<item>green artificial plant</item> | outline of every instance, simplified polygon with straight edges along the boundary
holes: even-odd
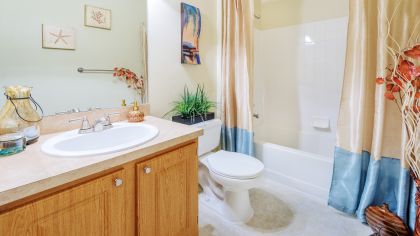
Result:
[[[210,101],[203,87],[205,86],[197,85],[195,92],[190,91],[187,86],[184,87],[184,91],[179,100],[174,102],[172,110],[168,112],[165,116],[170,115],[176,116],[179,115],[185,118],[193,118],[197,116],[205,117],[209,113],[211,109],[215,108],[216,102]]]

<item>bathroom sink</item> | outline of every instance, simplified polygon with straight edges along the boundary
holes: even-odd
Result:
[[[48,140],[43,144],[41,148],[44,153],[54,156],[63,157],[78,157],[98,155],[116,152],[131,148],[145,143],[151,140],[158,135],[158,129],[152,125],[128,123],[114,123],[113,128],[100,132],[94,132],[86,134],[79,134],[77,130],[69,131]]]

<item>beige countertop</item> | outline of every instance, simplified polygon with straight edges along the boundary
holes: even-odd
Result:
[[[150,116],[146,116],[144,123],[153,125],[159,129],[159,133],[157,137],[150,141],[142,145],[126,150],[110,154],[87,157],[66,158],[64,157],[53,157],[43,153],[41,149],[42,144],[48,139],[61,133],[42,135],[37,143],[28,146],[25,151],[16,155],[5,157],[0,157],[0,206],[4,205],[23,198],[76,180],[123,164],[149,155],[165,149],[194,139],[202,135],[203,131],[197,128],[180,124]]]

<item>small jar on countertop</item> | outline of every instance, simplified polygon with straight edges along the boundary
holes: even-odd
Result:
[[[139,110],[139,106],[137,102],[138,101],[134,102],[133,108],[132,110],[128,112],[128,122],[140,122],[144,121],[144,113]]]
[[[19,153],[25,150],[26,146],[26,139],[23,133],[19,132],[15,132],[17,133],[11,133],[3,135],[0,135],[0,157],[5,156],[7,156]]]

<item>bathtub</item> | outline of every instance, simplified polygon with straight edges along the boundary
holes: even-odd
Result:
[[[268,179],[301,191],[325,203],[327,203],[333,167],[333,158],[286,147],[280,145],[259,141],[255,142],[256,157],[264,163],[265,167],[265,175]]]

